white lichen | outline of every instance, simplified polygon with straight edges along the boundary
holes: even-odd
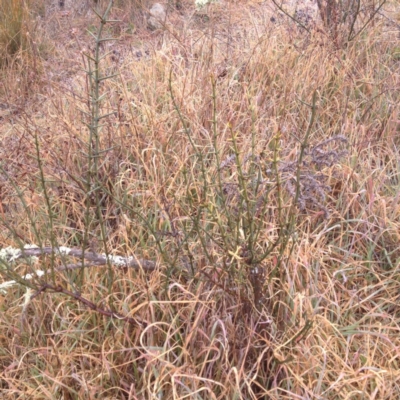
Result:
[[[20,258],[21,254],[21,250],[9,246],[0,250],[0,259],[7,262],[13,262]]]
[[[27,274],[22,277],[22,279],[26,280],[30,280],[35,277],[40,277],[46,274],[45,273],[45,272],[41,270],[36,270],[38,271],[34,271],[36,272],[32,274]]]
[[[28,245],[30,244],[25,244],[24,247],[24,249],[28,250],[29,249],[35,249],[40,247],[34,244],[32,244]]]
[[[127,266],[127,259],[123,258],[125,257],[109,255],[107,256],[106,254],[102,254],[103,257],[110,262],[118,267],[122,267]]]
[[[7,293],[7,289],[12,286],[16,284],[16,281],[8,281],[6,282],[5,282],[1,284],[0,285],[0,293],[5,294]]]
[[[31,300],[31,298],[34,292],[33,289],[29,288],[27,288],[24,297],[24,302],[22,306],[23,313],[25,312]]]
[[[60,254],[65,255],[69,255],[69,254],[71,251],[71,249],[67,247],[61,246],[58,249]]]
[[[13,286],[18,283],[17,281],[13,280],[9,281],[7,281],[1,284],[0,285],[0,293],[5,294],[7,293],[7,290],[8,288]],[[37,270],[32,274],[27,274],[21,277],[22,279],[26,280],[30,280],[36,277],[41,277],[46,274],[46,272],[41,270]]]

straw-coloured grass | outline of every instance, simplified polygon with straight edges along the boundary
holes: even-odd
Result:
[[[99,73],[114,76],[94,84],[95,44],[86,27],[96,36],[99,23],[94,14],[68,16],[53,9],[44,16],[52,21],[53,53],[41,59],[36,84],[14,111],[1,117],[0,234],[2,248],[34,244],[46,249],[39,257],[2,258],[2,281],[16,280],[0,296],[0,392],[4,397],[19,399],[397,399],[400,391],[399,350],[400,171],[398,42],[393,32],[398,27],[378,18],[347,45],[338,46],[319,24],[309,34],[278,15],[271,23],[272,8],[257,2],[213,4],[207,17],[196,15],[193,3],[182,1],[178,10],[171,6],[165,30],[148,33],[142,23],[133,28],[124,18],[124,4],[119,2],[108,17],[124,22],[104,25],[103,37],[119,35],[120,41],[98,45],[102,56]],[[110,256],[131,257],[129,266]],[[39,255],[40,249],[25,249],[26,255]],[[11,65],[3,74],[17,74]],[[96,123],[99,114],[109,115]]]

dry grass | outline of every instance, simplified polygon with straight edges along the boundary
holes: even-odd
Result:
[[[128,255],[157,262],[156,270],[92,266],[81,270],[54,270],[74,260],[49,256],[14,263],[1,271],[4,281],[37,269],[54,271],[29,283],[32,291],[16,284],[0,296],[0,395],[9,399],[397,399],[400,392],[400,315],[399,311],[400,207],[398,28],[379,18],[347,46],[339,47],[320,28],[307,35],[283,18],[270,22],[272,8],[260,2],[227,2],[213,7],[208,18],[196,16],[192,5],[184,0],[179,11],[170,10],[170,23],[163,32],[147,32],[139,18],[133,27],[121,1],[111,14],[124,22],[105,28],[107,33],[121,40],[104,44],[103,52],[112,51],[100,65],[105,74],[119,73],[99,86],[105,95],[101,105],[102,113],[114,112],[101,123],[99,166],[92,180],[93,197],[87,194],[89,135],[83,110],[88,110],[87,60],[83,54],[93,49],[93,41],[84,29],[96,30],[96,16],[49,9],[39,30],[46,56],[28,58],[30,65],[37,65],[35,83],[23,92],[17,81],[3,79],[9,111],[1,115],[0,242],[2,247],[29,244],[89,247],[95,252]],[[3,71],[3,77],[25,76],[18,64]],[[308,131],[308,143],[301,166],[297,164]],[[316,98],[314,124],[310,124],[313,94]]]

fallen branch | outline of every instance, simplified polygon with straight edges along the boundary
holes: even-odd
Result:
[[[108,262],[120,268],[127,268],[142,269],[150,272],[156,268],[156,263],[152,261],[139,259],[135,256],[131,256],[125,257],[113,255],[100,254],[90,251],[84,251],[78,248],[70,248],[62,246],[56,249],[49,247],[40,248],[35,245],[27,245],[22,249],[8,247],[0,250],[0,263],[11,263],[22,258],[36,257],[53,254],[66,257],[73,257],[90,261],[83,263],[67,264],[53,269],[56,271],[61,271],[72,270],[86,267],[106,265]],[[42,271],[38,270],[33,273],[20,277],[24,280],[30,280],[36,277],[40,277],[53,271],[53,270]],[[4,282],[0,287],[0,291],[5,289],[18,283],[16,280]]]

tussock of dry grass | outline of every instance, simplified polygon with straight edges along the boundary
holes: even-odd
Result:
[[[343,399],[348,398],[397,399],[400,391],[399,358],[399,273],[400,205],[398,41],[380,20],[347,46],[339,49],[319,30],[307,36],[287,23],[271,24],[269,6],[244,2],[214,8],[209,21],[194,17],[191,4],[183,2],[186,19],[171,10],[172,24],[163,32],[149,33],[140,29],[131,34],[124,24],[108,32],[121,34],[121,42],[106,44],[104,51],[113,50],[102,64],[105,71],[120,74],[101,84],[103,113],[116,112],[104,120],[101,135],[102,154],[98,182],[102,188],[101,211],[107,230],[107,243],[102,243],[95,207],[90,208],[90,240],[100,254],[105,246],[114,253],[157,261],[158,268],[151,273],[140,270],[102,267],[85,268],[82,272],[65,271],[47,279],[53,287],[60,285],[104,310],[112,310],[141,322],[136,325],[100,314],[71,296],[44,290],[24,305],[26,289],[17,285],[0,297],[0,393],[6,398],[119,399]],[[76,21],[52,14],[48,18],[59,18],[59,30],[54,32],[54,40],[67,40],[65,47],[56,44],[53,56],[43,61],[43,85],[17,110],[2,120],[1,132],[1,247],[41,241],[43,245],[82,246],[85,216],[88,134],[82,109],[87,109],[87,83],[81,51],[89,49],[90,40],[83,27],[95,26],[96,20]],[[343,154],[320,171],[312,164],[302,171],[308,176],[320,176],[322,186],[311,194],[318,202],[307,201],[304,209],[297,208],[295,231],[281,255],[278,248],[257,265],[261,274],[251,274],[240,230],[245,231],[245,217],[235,231],[228,223],[240,210],[239,168],[249,175],[252,147],[266,183],[274,179],[271,171],[277,152],[282,166],[296,161],[310,118],[310,102],[317,91],[317,114],[309,139],[312,147],[338,136],[346,138],[348,143],[328,142],[323,151]],[[295,179],[291,170],[282,168],[282,191],[265,183],[256,200],[268,193],[265,208],[254,217],[261,230],[254,248],[261,254],[280,234],[279,194],[284,218],[289,214],[293,196],[285,183]],[[4,274],[4,280],[32,271],[63,265],[49,257],[14,265],[15,270]],[[52,231],[37,159],[38,145],[52,210]],[[217,174],[223,179],[226,203],[218,196]],[[218,149],[221,170],[215,160],[215,142]],[[254,288],[260,288],[261,298],[253,299]],[[235,146],[239,151],[239,166],[234,162]],[[32,294],[44,284],[36,280]],[[210,188],[202,199],[204,183]],[[124,10],[119,5],[114,12],[116,16]],[[206,167],[203,174],[199,152]],[[325,197],[317,197],[322,187]],[[190,144],[187,131],[197,150]]]

